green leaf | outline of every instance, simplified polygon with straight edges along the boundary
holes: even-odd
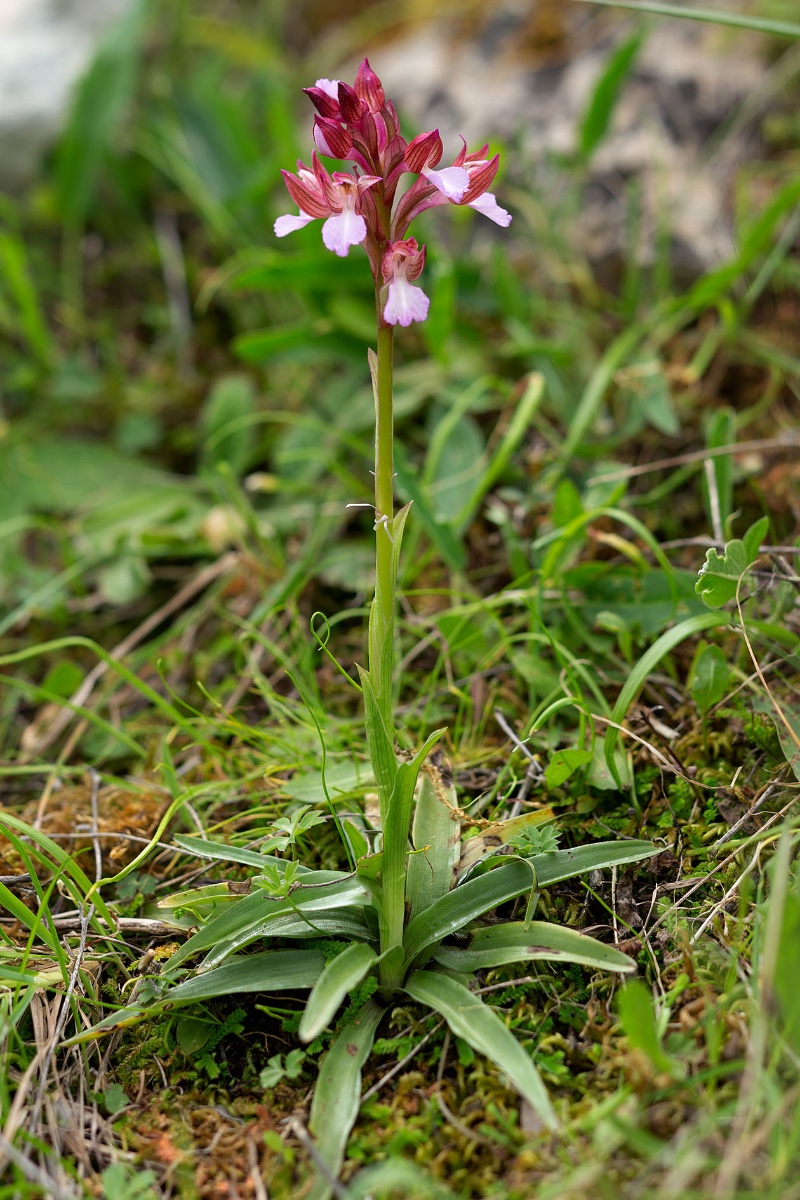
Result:
[[[287,900],[277,900],[260,891],[248,895],[210,920],[173,955],[169,963],[173,969],[193,955],[203,950],[212,950],[203,964],[209,969],[229,954],[245,946],[257,938],[271,935],[274,920],[281,917],[308,916],[310,931],[314,926],[313,915],[354,907],[361,907],[372,902],[372,894],[365,884],[356,879],[349,878],[335,883],[305,889],[301,883]]]
[[[800,875],[798,875],[793,888],[787,892],[782,917],[779,943],[772,984],[778,1003],[779,1014],[785,1037],[796,1053],[800,1054],[800,957],[796,951],[800,943]]]
[[[587,111],[581,122],[579,133],[580,157],[586,162],[604,137],[609,127],[622,86],[631,71],[643,39],[643,35],[640,31],[613,51],[596,85]]]
[[[461,972],[470,973],[483,969],[518,962],[539,960],[573,962],[597,969],[629,973],[637,968],[635,962],[614,947],[608,946],[572,929],[543,922],[509,922],[477,931],[466,949],[441,946],[434,954],[435,960],[447,968]]]
[[[385,1009],[370,999],[350,1024],[342,1029],[322,1062],[311,1107],[309,1130],[315,1138],[317,1152],[331,1177],[336,1178],[341,1168],[347,1141],[360,1107],[361,1071],[371,1049],[377,1028]],[[333,1190],[328,1177],[319,1171],[305,1200],[328,1200]]]
[[[474,418],[468,415],[461,415],[457,421],[451,422],[448,411],[441,420],[448,424],[446,453],[436,457],[428,483],[428,499],[436,520],[453,526],[470,503],[486,465],[485,458],[485,440],[480,428]],[[430,444],[435,445],[436,435],[434,430]]]
[[[713,705],[721,699],[727,689],[729,678],[729,669],[727,661],[721,649],[715,645],[705,645],[695,661],[691,685],[693,697],[701,714],[705,715]]]
[[[611,715],[614,722],[618,725],[623,721],[631,704],[655,667],[669,652],[687,638],[710,628],[728,623],[729,618],[724,614],[703,612],[680,622],[661,635],[629,671],[628,677],[618,697]],[[605,736],[603,746],[605,759],[611,773],[619,779],[619,772],[614,760],[614,753],[619,730],[610,724]]]
[[[656,1070],[671,1075],[675,1075],[675,1065],[664,1049],[658,1032],[651,993],[640,980],[632,980],[626,984],[619,996],[618,1006],[620,1019],[624,1031],[631,1045],[646,1055]]]
[[[249,465],[258,447],[254,442],[252,426],[255,413],[255,386],[247,375],[229,374],[221,377],[215,382],[201,409],[200,416],[200,461],[205,470],[227,463],[234,475],[239,476]]]
[[[374,1200],[378,1197],[401,1196],[406,1200],[457,1200],[456,1194],[443,1182],[434,1178],[408,1159],[392,1157],[359,1171],[357,1175],[348,1182],[348,1200]]]
[[[377,956],[372,947],[362,943],[353,943],[328,963],[313,987],[300,1022],[299,1037],[305,1043],[313,1041],[327,1026],[346,996],[355,989],[376,961]]]
[[[706,561],[700,570],[695,589],[709,608],[720,608],[735,597],[739,583],[745,574],[749,565],[749,560],[744,542],[738,539],[733,539],[727,543],[722,556],[713,548],[709,548],[706,553]]]
[[[446,783],[438,767],[433,762],[427,762],[418,783],[412,838],[415,853],[410,856],[407,869],[407,899],[410,903],[410,917],[414,917],[448,892],[453,886],[460,853],[460,819],[457,812],[457,795],[451,779]]]
[[[69,1040],[68,1044],[80,1043],[117,1029],[135,1024],[144,1019],[183,1004],[194,1003],[222,996],[244,993],[272,992],[312,988],[324,967],[325,961],[322,952],[315,950],[277,950],[231,959],[222,966],[202,974],[195,975],[176,985],[151,1002],[127,1006],[108,1015],[95,1025]]]
[[[112,1083],[103,1091],[103,1103],[108,1113],[113,1116],[130,1103],[129,1099],[122,1085],[118,1083]]]
[[[518,859],[496,866],[485,874],[461,884],[408,924],[404,941],[407,959],[410,963],[427,949],[499,904],[528,892],[535,886],[541,888],[584,873],[644,860],[658,853],[660,849],[651,842],[631,839],[624,841],[608,841],[537,855],[523,861]]]
[[[176,1030],[176,1038],[181,1051],[188,1056],[195,1054],[207,1044],[214,1028],[210,1021],[191,1017],[184,1017],[178,1023]]]
[[[552,757],[545,771],[545,781],[548,788],[554,788],[559,786],[563,783],[580,767],[592,761],[593,754],[590,750],[575,748],[566,748],[556,752]]]
[[[800,781],[800,705],[792,705],[781,699],[779,713],[769,696],[757,695],[752,698],[752,705],[755,710],[766,714],[773,723],[784,755],[796,778]]]
[[[385,827],[392,795],[394,790],[398,767],[393,744],[374,691],[369,673],[359,667],[359,677],[363,689],[367,743],[369,755],[373,770],[379,799],[381,822],[381,828]],[[373,600],[373,612],[377,602]],[[370,623],[373,624],[371,611]]]
[[[428,949],[487,911],[532,889],[536,881],[534,872],[527,862],[517,860],[458,886],[411,920],[406,929],[403,943],[407,961],[411,964]]]
[[[760,547],[768,532],[770,521],[769,517],[765,516],[756,521],[746,532],[743,536],[742,540],[744,544],[747,557],[748,563],[752,563],[759,557]]]
[[[554,1130],[560,1126],[543,1083],[533,1062],[498,1015],[484,1004],[479,997],[450,977],[432,971],[416,971],[407,981],[404,989],[413,999],[432,1008],[444,1017],[453,1033],[460,1037],[477,1051],[486,1054],[502,1071],[549,1129]]]

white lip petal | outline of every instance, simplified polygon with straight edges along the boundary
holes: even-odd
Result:
[[[427,317],[429,306],[429,300],[422,289],[411,284],[406,279],[398,278],[389,283],[386,303],[384,309],[384,319],[390,324],[398,324],[405,327],[416,321],[424,321]]]
[[[491,193],[486,192],[472,201],[468,205],[502,227],[508,227],[512,220],[512,216],[497,204],[495,196]]]
[[[305,226],[315,218],[299,212],[297,216],[290,214],[283,215],[277,218],[274,224],[274,232],[277,237],[282,237]]]
[[[461,200],[469,185],[469,173],[462,168],[453,166],[439,171],[424,167],[420,174],[426,178],[449,200],[456,202]]]
[[[338,101],[338,87],[340,81],[322,78],[315,81],[315,86],[324,92],[333,99]]]
[[[342,212],[331,217],[324,222],[322,229],[322,236],[324,245],[338,256],[342,257],[347,255],[351,246],[359,244],[365,239],[367,231],[366,223],[362,217],[356,213],[352,207],[347,207]]]

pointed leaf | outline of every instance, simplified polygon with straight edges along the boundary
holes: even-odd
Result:
[[[437,764],[429,761],[425,766],[418,782],[413,827],[413,844],[415,852],[409,859],[407,874],[407,897],[410,902],[412,919],[448,892],[455,883],[455,874],[460,854],[460,818],[457,811],[457,797],[449,771],[447,783]]]
[[[575,930],[544,922],[508,922],[475,932],[467,949],[444,946],[439,947],[434,955],[437,962],[452,970],[469,973],[482,969],[523,961],[544,960],[578,963],[592,968],[622,972],[635,971],[635,962],[620,951]]]
[[[259,937],[271,935],[273,921],[279,917],[288,917],[353,907],[361,907],[372,902],[372,895],[367,885],[357,879],[349,878],[339,882],[305,889],[300,884],[287,900],[276,900],[263,891],[252,893],[213,918],[181,947],[170,960],[173,968],[197,952],[214,948],[207,961],[209,966],[214,965],[224,957]]]
[[[299,1039],[305,1043],[314,1040],[327,1026],[346,996],[357,987],[378,957],[372,947],[363,943],[353,943],[328,963],[316,982],[308,999],[299,1027]]]
[[[359,675],[364,697],[366,734],[368,750],[375,777],[380,806],[381,826],[385,827],[391,797],[394,789],[398,766],[391,736],[388,731],[377,699],[375,695],[369,674],[359,667]]]
[[[409,922],[405,932],[404,945],[407,960],[410,964],[432,946],[489,910],[532,889],[536,881],[535,873],[527,862],[516,860],[456,887]]]
[[[196,975],[175,986],[158,999],[149,1004],[131,1005],[110,1014],[98,1023],[70,1040],[69,1044],[86,1041],[124,1026],[128,1026],[176,1006],[210,999],[218,996],[242,993],[285,991],[313,987],[325,965],[324,955],[317,950],[270,951],[230,960],[222,966],[205,974]]]
[[[370,999],[350,1024],[342,1029],[322,1062],[311,1107],[309,1130],[314,1135],[318,1154],[333,1179],[337,1178],[341,1168],[347,1141],[360,1107],[361,1071],[371,1049],[377,1028],[385,1009]],[[333,1190],[329,1178],[319,1172],[305,1200],[328,1200]]]
[[[428,971],[417,971],[408,979],[404,990],[414,999],[432,1008],[445,1018],[452,1032],[460,1037],[476,1050],[487,1055],[501,1070],[549,1129],[556,1130],[559,1124],[548,1095],[534,1063],[498,1015],[484,1004],[481,999],[455,980],[439,973]]]

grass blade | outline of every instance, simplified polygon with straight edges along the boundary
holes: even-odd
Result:
[[[361,1070],[370,1052],[377,1028],[386,1009],[369,999],[352,1022],[342,1029],[325,1057],[320,1070],[311,1109],[309,1128],[316,1140],[317,1151],[326,1171],[318,1173],[305,1200],[328,1200],[333,1190],[333,1183],[340,1171],[348,1138],[359,1110],[361,1089]]]
[[[800,24],[752,16],[745,13],[722,12],[705,9],[695,9],[673,4],[662,3],[657,0],[583,0],[585,2],[608,7],[622,8],[637,12],[691,20],[745,29],[779,37],[800,38]]]
[[[453,1033],[464,1040],[474,1049],[487,1055],[501,1070],[538,1115],[547,1128],[554,1130],[560,1126],[543,1083],[534,1064],[498,1015],[484,1004],[481,999],[455,980],[435,972],[416,971],[407,982],[404,988],[412,998],[432,1008],[444,1017]]]
[[[327,1026],[346,996],[359,985],[378,957],[373,948],[363,943],[353,943],[328,963],[312,988],[299,1027],[300,1040],[307,1043],[315,1039]]]

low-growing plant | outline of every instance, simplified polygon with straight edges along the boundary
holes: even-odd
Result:
[[[324,245],[341,258],[358,244],[366,250],[374,281],[378,352],[368,352],[376,412],[374,503],[377,577],[369,622],[369,663],[352,682],[363,697],[366,737],[379,803],[379,825],[373,845],[366,819],[343,819],[328,800],[349,864],[348,871],[310,870],[297,859],[297,843],[320,818],[305,809],[280,820],[259,851],[179,835],[181,848],[207,858],[253,867],[249,886],[218,884],[173,895],[160,904],[190,913],[200,926],[169,960],[161,977],[146,980],[136,1004],[108,1017],[94,1032],[178,1005],[241,993],[310,990],[298,1029],[301,1042],[310,1044],[332,1023],[343,1001],[357,991],[364,1002],[344,1023],[322,1062],[309,1120],[317,1171],[308,1197],[321,1200],[331,1194],[359,1107],[361,1072],[385,1012],[403,996],[436,1010],[464,1043],[493,1060],[550,1131],[559,1128],[559,1119],[532,1059],[498,1016],[469,985],[478,971],[511,963],[553,960],[624,973],[636,968],[626,955],[570,928],[533,920],[539,889],[585,872],[639,861],[657,852],[651,842],[632,840],[558,849],[554,833],[537,828],[551,817],[549,809],[491,824],[461,844],[462,811],[447,769],[428,757],[445,730],[433,731],[419,748],[409,748],[396,726],[394,704],[396,586],[402,538],[410,505],[394,512],[393,349],[394,328],[426,319],[429,301],[416,282],[425,266],[425,250],[408,231],[412,220],[430,207],[457,204],[474,208],[503,228],[512,220],[488,189],[498,170],[498,155],[462,148],[452,164],[441,168],[443,145],[437,129],[404,141],[393,104],[387,100],[379,79],[364,59],[353,85],[322,79],[306,91],[316,108],[311,166],[283,175],[299,214],[279,216],[274,229],[279,238],[320,218]],[[284,1061],[273,1057],[261,1081],[274,1083],[302,1061],[294,1050]],[[526,897],[521,919],[499,921],[490,917],[499,906]],[[279,948],[284,939],[319,939],[323,945],[301,951]],[[352,163],[352,171],[327,171],[320,154]],[[267,938],[279,946],[248,955],[241,951]],[[330,957],[325,954],[325,939],[346,943]],[[204,958],[194,971],[187,965],[197,954]],[[411,185],[402,193],[398,185],[410,175]],[[289,861],[270,852],[289,851]]]

